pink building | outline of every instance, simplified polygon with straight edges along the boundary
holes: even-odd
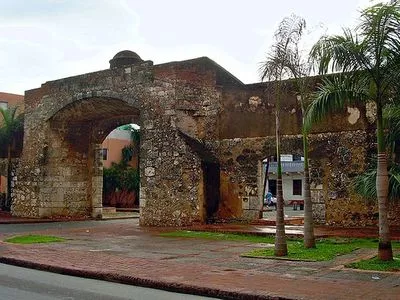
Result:
[[[132,142],[131,135],[131,131],[127,130],[119,129],[117,128],[110,133],[103,142],[102,145],[103,165],[105,168],[109,168],[113,162],[118,164],[122,159],[122,150],[125,146],[129,146]],[[133,157],[130,163],[131,167],[137,167],[137,157]]]

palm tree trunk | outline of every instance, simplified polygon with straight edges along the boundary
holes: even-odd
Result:
[[[309,164],[308,147],[308,132],[304,129],[305,117],[305,102],[304,92],[301,92],[300,97],[300,101],[302,113],[302,118],[303,128],[302,132],[303,138],[304,166],[304,248],[316,248],[314,232],[313,214],[311,194],[310,187]]]
[[[385,261],[392,260],[393,258],[388,219],[388,213],[387,209],[388,205],[388,190],[389,182],[388,178],[387,161],[386,151],[385,147],[383,126],[382,107],[378,101],[377,106],[377,141],[378,147],[377,170],[376,186],[379,212],[379,235],[378,258]]]
[[[11,179],[12,181],[11,174],[11,143],[10,143],[7,148],[7,193],[4,207],[5,209],[5,210],[9,211],[11,206]]]
[[[280,123],[279,116],[280,114],[279,95],[280,90],[278,86],[277,91],[276,118],[276,144],[277,166],[277,198],[276,221],[275,251],[274,252],[275,256],[287,256],[287,247],[285,231],[284,216],[284,203],[282,185],[282,172],[280,154]]]
[[[308,158],[308,137],[306,132],[303,132],[303,138],[304,160],[304,248],[315,248],[315,240],[314,231],[313,216],[311,195],[310,186]]]

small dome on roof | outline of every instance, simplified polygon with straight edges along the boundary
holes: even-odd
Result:
[[[110,68],[116,68],[121,67],[127,65],[135,64],[143,62],[143,61],[138,54],[132,51],[128,50],[124,50],[119,52],[109,61],[110,63]]]

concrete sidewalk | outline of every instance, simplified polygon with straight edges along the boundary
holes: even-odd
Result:
[[[55,228],[38,231],[34,233],[58,235],[69,239],[63,243],[37,245],[16,245],[0,242],[0,261],[67,274],[101,279],[215,297],[233,299],[399,299],[400,291],[400,273],[363,272],[346,269],[342,266],[348,262],[372,256],[376,253],[376,249],[358,250],[349,255],[341,256],[330,262],[302,262],[278,260],[243,258],[240,254],[255,248],[269,247],[272,245],[241,242],[159,237],[159,229],[139,228],[137,219],[108,222],[99,222],[93,227],[83,225],[77,228],[67,228],[61,225]],[[11,234],[0,234],[1,240]],[[27,232],[31,232],[27,223]]]

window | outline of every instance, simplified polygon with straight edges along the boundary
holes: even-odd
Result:
[[[293,180],[293,195],[302,195],[302,181],[301,179],[299,180]]]
[[[102,150],[101,148],[101,154],[102,160],[107,160],[108,150],[107,148],[103,148]]]
[[[302,156],[298,154],[294,154],[293,157],[293,161],[302,161]]]
[[[275,197],[277,188],[276,185],[276,180],[270,179],[268,181],[268,191],[272,193],[272,195],[274,195]]]
[[[8,103],[6,102],[0,101],[0,108],[3,109],[7,109],[8,107]]]

